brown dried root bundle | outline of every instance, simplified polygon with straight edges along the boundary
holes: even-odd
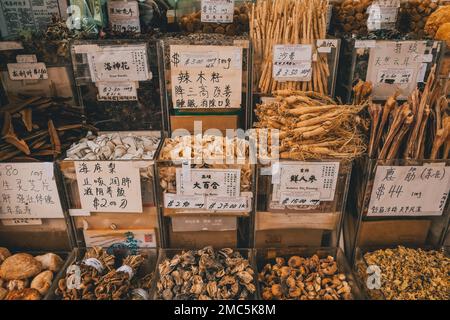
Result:
[[[353,104],[358,105],[363,103],[368,100],[372,92],[373,86],[371,81],[365,81],[359,80],[357,84],[353,86]]]
[[[358,114],[366,106],[362,105],[340,105],[329,98],[296,91],[289,91],[276,96],[276,101],[257,105],[256,114],[259,121],[255,124],[256,128],[268,128],[280,130],[279,138],[280,142],[280,158],[301,159],[313,159],[336,158],[350,159],[360,155],[366,150],[365,142],[358,128],[360,120]]]
[[[400,158],[409,159],[448,159],[449,155],[450,127],[450,120],[448,104],[443,88],[434,79],[435,65],[430,73],[423,91],[416,88],[408,98],[408,101],[399,106],[397,102],[397,94],[390,96],[383,106],[371,102],[367,108],[371,119],[370,140],[368,153],[369,157],[388,160]]]
[[[77,273],[71,273],[67,272],[65,277],[59,280],[57,289],[56,290],[56,295],[61,297],[65,300],[94,300],[96,299],[94,291],[100,280],[102,275],[113,269],[115,258],[114,256],[107,253],[105,249],[98,247],[94,247],[88,249],[82,261],[73,265],[79,268],[81,281],[78,287],[76,285],[76,279],[75,279],[73,288],[69,288],[68,284],[72,283],[73,277],[78,277]],[[73,266],[69,266],[68,271],[73,268]]]
[[[98,300],[116,300],[129,299],[131,296],[131,292],[133,288],[131,281],[136,272],[145,260],[145,258],[141,255],[131,255],[124,259],[122,266],[120,268],[111,271],[102,277],[95,290],[95,295]]]
[[[272,73],[273,57],[273,46],[277,44],[312,44],[312,53],[316,52],[316,39],[326,39],[326,30],[327,0],[260,0],[252,5],[250,20],[250,34],[253,41],[255,54],[255,68],[258,90],[263,93],[269,93],[278,89],[294,89],[306,91],[310,90],[326,94],[328,90],[328,80],[330,73],[326,55],[317,54],[317,60],[312,62],[312,80],[308,82],[279,82],[273,79]]]

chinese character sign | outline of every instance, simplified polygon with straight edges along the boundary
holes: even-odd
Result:
[[[238,169],[223,170],[219,169],[191,169],[190,179],[184,178],[182,168],[177,168],[176,174],[177,194],[182,195],[201,195],[224,196],[236,197],[240,195],[240,177],[241,171]]]
[[[106,46],[98,49],[98,51],[91,51],[87,53],[92,82],[103,81],[110,82],[114,81],[118,82],[129,81],[144,81],[152,79],[148,68],[147,53],[147,48],[145,44],[129,46],[124,45],[120,46]]]
[[[234,0],[201,0],[201,22],[220,23],[233,23],[234,7]]]
[[[139,169],[132,166],[129,162],[123,161],[75,161],[75,165],[78,188],[81,200],[82,208],[94,212],[142,212],[141,187]]]
[[[98,92],[98,101],[137,101],[137,86],[136,82],[97,82]]]
[[[274,79],[278,81],[311,81],[312,73],[312,45],[302,45],[274,45],[273,50],[273,68],[272,70]]]
[[[11,80],[39,80],[48,79],[48,74],[46,66],[44,63],[9,63],[7,65],[9,76]]]
[[[219,108],[241,108],[242,93],[242,48],[231,46],[220,46],[170,45],[170,55],[172,94],[172,101],[174,109]]]
[[[53,218],[64,218],[59,196],[54,175],[54,168],[52,163],[2,163],[0,166],[0,190],[1,204],[0,219]]]
[[[367,13],[368,17],[367,22],[367,27],[369,31],[377,30],[382,29],[394,29],[397,21],[397,17],[400,5],[400,0],[375,0],[367,9]]]
[[[276,201],[286,205],[311,205],[320,203],[320,201],[334,201],[336,187],[339,171],[339,162],[293,162],[291,163],[281,163],[279,167],[279,172],[272,172],[273,186],[272,201]]]
[[[369,216],[437,216],[442,215],[443,210],[447,201],[450,184],[450,167],[431,165],[426,165],[422,166],[378,166],[376,173],[367,214]]]
[[[375,99],[383,99],[398,90],[400,91],[400,97],[403,98],[407,96],[415,89],[417,82],[421,80],[419,76],[427,47],[425,41],[377,41],[375,48],[370,48],[369,63],[366,80],[372,82],[374,86],[373,94]]]
[[[141,31],[140,26],[138,1],[115,1],[108,0],[108,15],[110,24],[112,31],[117,32],[133,32],[138,33]]]

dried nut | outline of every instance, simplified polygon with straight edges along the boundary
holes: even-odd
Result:
[[[38,274],[42,269],[42,264],[29,254],[23,253],[19,253],[6,258],[0,267],[0,277],[6,280],[20,280],[29,278],[34,276]]]
[[[41,295],[43,296],[47,293],[50,288],[53,279],[53,275],[52,271],[48,270],[42,272],[35,277],[34,278],[31,283],[30,288],[32,288],[38,290]]]
[[[7,248],[1,247],[0,248],[0,264],[7,258],[10,256],[11,256],[11,254]]]
[[[49,270],[53,272],[58,272],[61,268],[63,264],[63,260],[57,255],[53,253],[48,253],[43,255],[37,256],[34,258],[42,264],[42,270]]]
[[[26,289],[10,291],[7,295],[6,294],[5,300],[40,300],[41,296],[38,290],[30,288],[24,288]]]

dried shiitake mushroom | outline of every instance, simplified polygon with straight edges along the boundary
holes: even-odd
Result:
[[[41,295],[43,296],[47,293],[50,288],[53,279],[53,275],[52,271],[48,270],[42,272],[35,277],[32,281],[30,287],[31,288],[38,290]]]
[[[0,267],[0,277],[6,280],[20,280],[29,278],[34,276],[38,274],[42,269],[42,264],[33,257],[32,255],[24,253],[19,253],[11,256],[5,259],[3,263]]]

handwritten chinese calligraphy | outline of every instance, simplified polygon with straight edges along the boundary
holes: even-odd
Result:
[[[339,162],[286,162],[279,164],[279,172],[277,172],[278,178],[272,179],[273,185],[272,200],[286,205],[315,205],[323,201],[330,201],[334,200],[335,192],[339,170]]]
[[[425,41],[377,41],[376,47],[370,49],[369,63],[366,80],[372,82],[374,86],[374,99],[382,99],[399,89],[402,97],[409,95],[416,86],[422,66],[424,53],[427,49],[427,45]]]
[[[98,92],[98,101],[137,101],[137,86],[136,82],[97,82]]]
[[[11,80],[37,80],[48,79],[48,74],[46,66],[44,63],[9,63],[7,65],[9,76]]]
[[[450,183],[450,167],[431,165],[425,165],[423,166],[378,166],[376,173],[368,210],[368,216],[434,216],[442,215],[443,210],[447,201]]]
[[[139,17],[139,9],[137,1],[121,1],[113,0],[115,1],[108,0],[108,15],[110,24],[112,31],[117,32],[133,32],[138,33],[141,31]]]
[[[274,79],[278,81],[310,81],[312,74],[312,45],[274,45],[273,50],[273,68],[272,70]]]
[[[231,46],[198,46],[190,45],[186,46],[172,45],[170,47],[171,80],[172,84],[172,101],[174,109],[190,108],[188,109],[203,108],[241,108],[242,76],[242,48]]]
[[[53,163],[2,163],[0,166],[0,202],[1,204],[0,219],[7,219],[46,218],[62,218],[64,217],[54,176]]]
[[[102,81],[108,82],[139,81],[143,81],[152,79],[148,68],[147,53],[147,48],[145,44],[140,45],[128,45],[97,47],[97,51],[90,51],[87,53],[92,82]]]
[[[182,195],[203,195],[226,196],[234,197],[235,196],[239,196],[240,190],[240,177],[241,171],[238,169],[230,169],[226,170],[216,169],[191,169],[190,180],[183,178],[183,173],[181,168],[177,168],[176,173],[177,194]]]
[[[222,23],[233,23],[234,5],[234,0],[201,0],[201,22]]]
[[[129,162],[121,161],[75,161],[75,165],[78,188],[81,200],[82,208],[94,212],[142,212],[141,184],[140,181],[139,168],[132,167]]]

